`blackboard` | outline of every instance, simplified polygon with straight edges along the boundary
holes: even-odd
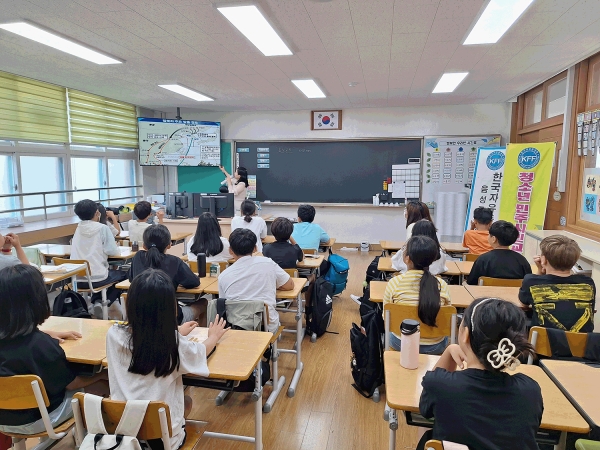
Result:
[[[422,139],[406,139],[404,140],[383,140],[279,142],[275,141],[259,142],[236,142],[236,150],[240,166],[245,167],[250,175],[257,175],[257,200],[263,201],[333,203],[372,203],[372,196],[382,191],[383,179],[391,176],[391,165],[396,164],[407,164],[409,158],[421,158]],[[259,168],[259,164],[264,164],[268,158],[268,168]],[[268,153],[270,157],[257,157]]]

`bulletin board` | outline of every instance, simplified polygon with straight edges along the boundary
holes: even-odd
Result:
[[[422,161],[422,180],[421,201],[426,202],[434,202],[437,192],[460,192],[469,194],[477,157],[477,151],[479,147],[500,147],[501,139],[500,135],[490,135],[488,136],[458,136],[436,137],[425,137]]]

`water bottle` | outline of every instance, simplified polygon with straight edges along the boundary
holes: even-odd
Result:
[[[401,355],[400,362],[401,366],[407,369],[417,369],[419,361],[420,329],[420,325],[418,321],[408,319],[404,319],[400,327],[401,337]]]
[[[206,254],[204,253],[199,253],[197,256],[198,272],[199,278],[203,278],[206,277]]]

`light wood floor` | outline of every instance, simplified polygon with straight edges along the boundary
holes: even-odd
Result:
[[[385,391],[383,387],[381,400],[378,404],[359,395],[351,385],[349,331],[353,322],[360,323],[358,305],[349,298],[350,293],[362,295],[362,285],[366,268],[377,252],[340,252],[351,263],[348,287],[340,296],[335,298],[333,318],[330,330],[341,334],[325,334],[314,345],[306,338],[303,342],[302,350],[304,369],[296,394],[293,398],[288,398],[286,392],[293,373],[295,355],[282,354],[279,361],[280,373],[286,376],[286,385],[270,413],[263,415],[264,450],[305,450],[388,449],[389,429],[383,418]],[[254,429],[253,405],[248,394],[237,393],[230,396],[224,406],[216,407],[214,401],[217,391],[192,387],[188,392],[193,399],[194,405],[190,418],[209,422],[206,429],[211,431],[251,435]],[[415,449],[417,441],[416,429],[405,424],[401,415],[397,437],[397,450]],[[253,448],[251,444],[203,438],[197,448],[227,450],[249,450]],[[292,334],[284,334],[280,347],[287,348],[292,347],[294,338]],[[73,448],[72,439],[65,439],[54,448],[68,450]],[[294,326],[293,314],[281,314],[283,325]],[[270,387],[266,386],[264,398],[270,393]]]

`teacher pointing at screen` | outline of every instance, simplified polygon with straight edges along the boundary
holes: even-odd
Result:
[[[219,166],[226,178],[224,181],[227,185],[228,192],[234,194],[234,203],[236,212],[240,211],[242,201],[247,198],[248,176],[247,168],[242,167],[238,167],[233,176],[230,176],[223,166]]]

